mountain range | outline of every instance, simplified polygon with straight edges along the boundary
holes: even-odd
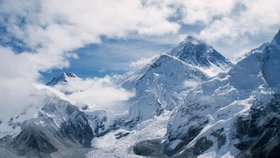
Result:
[[[231,62],[209,44],[193,36],[188,36],[174,49],[153,59],[150,63],[135,72],[120,79],[115,86],[134,93],[133,97],[121,103],[126,107],[123,113],[112,113],[109,109],[98,110],[86,104],[75,105],[71,99],[74,94],[86,93],[87,87],[82,86],[71,88],[72,83],[77,83],[85,81],[76,75],[68,72],[55,77],[45,85],[36,86],[40,91],[40,99],[30,105],[20,114],[13,116],[8,120],[1,120],[0,127],[0,157],[80,157],[174,157],[178,158],[215,157],[236,157],[240,158],[247,157],[280,157],[280,139],[279,134],[280,126],[280,76],[278,72],[280,65],[280,31],[272,41],[264,44],[246,54],[244,58],[235,64]]]

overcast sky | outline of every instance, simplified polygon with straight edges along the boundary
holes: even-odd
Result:
[[[0,0],[0,42],[2,46],[0,54],[0,64],[1,80],[11,77],[26,78],[37,81],[43,72],[45,78],[53,74],[48,72],[72,71],[82,76],[103,76],[107,74],[127,72],[144,63],[149,58],[172,49],[188,34],[196,35],[212,45],[225,56],[233,60],[264,42],[270,41],[280,27],[280,0],[18,0],[17,0]],[[10,64],[15,62],[15,66]]]

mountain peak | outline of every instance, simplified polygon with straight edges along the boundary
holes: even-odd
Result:
[[[77,76],[73,73],[67,72],[63,72],[62,76],[63,75],[65,77],[76,78]]]
[[[204,42],[198,38],[192,35],[187,35],[182,43],[186,44],[187,43],[197,44],[202,43],[206,43]]]
[[[280,44],[280,29],[277,34],[275,36],[272,41],[272,44]]]
[[[205,68],[209,68],[213,66],[218,67],[223,69],[227,69],[231,67],[232,67],[232,63],[218,52],[211,46],[205,42],[200,39],[190,35],[188,35],[184,40],[184,41],[180,43],[177,47],[172,50],[169,54],[176,57],[181,60],[189,64],[196,66]]]
[[[65,83],[69,81],[69,79],[74,78],[79,78],[73,73],[67,72],[63,72],[63,73],[55,77],[50,81],[47,83],[46,84],[46,85],[51,86],[53,86],[59,83]]]

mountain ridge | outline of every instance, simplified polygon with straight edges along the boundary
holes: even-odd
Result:
[[[277,149],[280,145],[279,138],[269,134],[274,133],[280,129],[277,125],[270,126],[270,124],[276,124],[279,120],[280,113],[279,108],[279,78],[278,72],[280,57],[280,48],[278,43],[273,42],[254,50],[246,57],[240,61],[227,73],[219,74],[207,81],[201,83],[186,96],[184,103],[177,108],[172,114],[167,127],[167,134],[158,141],[163,143],[154,144],[153,148],[160,148],[152,152],[158,156],[163,154],[172,157],[209,157],[213,156],[224,157],[271,157],[280,155]],[[138,151],[142,148],[148,150],[151,145],[147,142],[144,144],[139,143],[135,145]],[[280,35],[278,33],[274,39]]]
[[[196,82],[200,82],[210,79],[207,71],[213,67],[214,62],[209,62],[208,59],[220,59],[214,64],[219,68],[218,72],[224,71],[231,67],[232,63],[216,51],[214,51],[213,47],[198,39],[192,36],[187,36],[184,41],[180,43],[178,47],[177,47],[167,54],[163,54],[153,60],[153,61],[121,83],[121,86],[127,89],[135,89],[136,96],[129,101],[130,106],[128,122],[132,122],[133,125],[142,120],[160,115],[165,110],[172,110],[182,102],[182,98],[186,90],[188,90],[185,85],[191,85],[189,88],[193,87],[191,84],[195,84]],[[190,58],[180,59],[180,54],[189,54],[190,51],[196,56],[204,55],[208,65],[202,65],[202,63],[194,58],[195,62],[190,62]],[[211,48],[212,51],[208,51],[203,48]],[[180,50],[183,46],[184,51]],[[199,46],[191,47],[194,45],[198,45]],[[200,51],[201,45],[203,49]],[[192,48],[189,52],[188,48]]]
[[[125,157],[135,157],[136,155],[148,157],[225,157],[267,157],[280,156],[278,149],[280,145],[279,131],[280,113],[279,107],[280,99],[280,76],[278,72],[280,65],[280,31],[271,42],[254,49],[240,61],[234,65],[208,44],[192,36],[187,36],[184,41],[171,51],[156,58],[149,64],[122,81],[118,86],[135,92],[135,96],[124,103],[128,106],[127,113],[114,117],[104,110],[92,111],[86,108],[81,110],[69,102],[51,95],[48,102],[44,102],[36,117],[26,121],[22,126],[22,131],[13,138],[7,138],[13,150],[28,156],[29,150],[41,153],[42,157],[47,156],[53,157],[53,153],[63,153],[64,149],[63,140],[73,146],[93,147],[86,157],[108,157],[112,156]],[[63,92],[63,87],[73,79],[78,78],[74,73],[62,73],[47,84],[50,89],[55,89]],[[0,157],[4,149],[4,154],[11,149],[3,148],[3,137],[0,141]],[[216,75],[211,75],[206,71],[214,67],[219,68]],[[58,134],[59,138],[52,136]]]

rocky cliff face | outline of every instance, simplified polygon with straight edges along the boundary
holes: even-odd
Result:
[[[280,95],[274,95],[273,99],[269,103],[265,104],[261,102],[255,102],[250,109],[249,113],[246,115],[242,115],[238,117],[235,124],[236,130],[233,136],[233,139],[238,140],[236,144],[233,145],[240,150],[240,154],[236,156],[241,158],[250,157],[259,157],[257,158],[266,157],[279,157],[280,155],[279,149],[280,145],[280,138],[279,134],[280,126]]]

